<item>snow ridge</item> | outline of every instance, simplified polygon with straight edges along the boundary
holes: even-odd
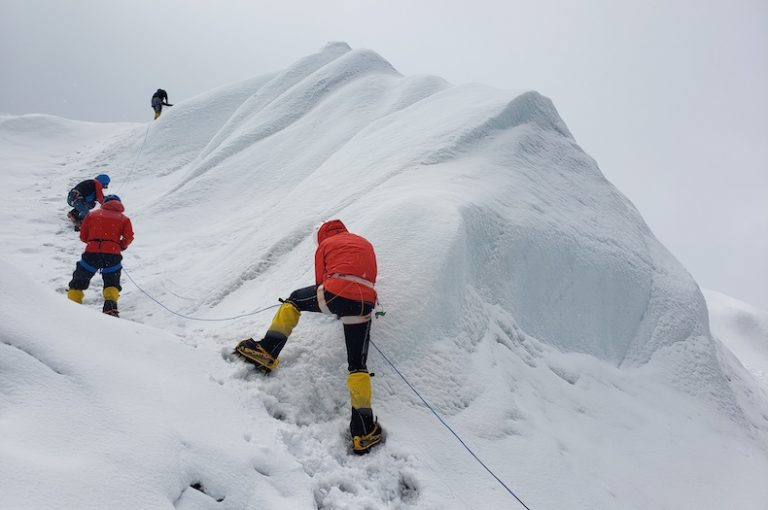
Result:
[[[550,101],[533,91],[511,93],[473,84],[455,87],[430,77],[405,79],[376,53],[336,43],[274,75],[217,92],[229,99],[229,118],[217,127],[191,125],[183,102],[159,119],[158,126],[186,139],[188,152],[201,155],[168,175],[158,190],[162,199],[141,209],[141,214],[194,225],[176,236],[181,250],[207,249],[220,263],[211,271],[204,259],[166,267],[166,271],[200,274],[197,307],[209,308],[234,299],[240,289],[271,288],[270,280],[289,262],[299,267],[311,245],[310,234],[316,223],[333,216],[357,218],[376,235],[376,224],[395,222],[426,257],[410,258],[410,249],[388,254],[393,268],[409,267],[424,277],[409,285],[402,281],[409,302],[444,286],[432,300],[449,310],[463,310],[470,290],[488,298],[489,305],[505,305],[525,332],[563,351],[586,353],[621,366],[642,366],[660,351],[679,342],[708,337],[705,303],[695,283],[654,237],[630,203],[603,177],[594,161],[580,150]],[[406,329],[417,332],[434,323],[445,324],[437,333],[424,331],[427,349],[446,332],[462,328],[440,311],[431,310],[426,321],[405,319]],[[234,200],[248,207],[226,213],[227,221],[194,206],[198,203],[228,204]],[[705,356],[693,356],[710,371],[720,369],[713,349]],[[422,246],[417,240],[423,231],[452,242]],[[722,404],[729,400],[727,385],[711,379]],[[672,378],[685,389],[699,386],[700,381]],[[394,212],[383,196],[404,197]],[[413,199],[429,196],[430,210],[422,210]],[[221,243],[220,238],[253,240],[247,243]],[[462,275],[446,286],[442,274]],[[682,354],[679,370],[686,370],[687,354]],[[199,99],[196,109],[205,109],[205,100]],[[430,182],[442,183],[436,191]]]
[[[49,117],[0,117],[0,164],[12,192],[0,204],[3,241],[0,245],[0,458],[0,506],[31,508],[200,508],[438,509],[474,507],[464,494],[482,493],[488,508],[509,508],[514,502],[483,472],[374,351],[368,361],[374,377],[374,406],[390,436],[386,445],[363,459],[348,456],[346,362],[340,324],[332,317],[305,313],[282,354],[280,369],[266,379],[227,359],[236,340],[262,334],[271,321],[269,312],[230,322],[193,322],[169,315],[130,284],[123,285],[120,321],[98,314],[101,298],[97,278],[80,307],[66,301],[64,287],[82,247],[65,221],[64,194],[72,182],[107,170],[138,234],[122,263],[143,289],[173,310],[198,318],[232,317],[271,305],[296,288],[313,284],[313,226],[335,216],[374,243],[379,261],[378,291],[387,316],[372,323],[372,340],[493,471],[534,508],[611,509],[765,507],[768,502],[768,402],[754,377],[710,333],[705,303],[695,281],[654,237],[632,204],[603,177],[596,163],[578,145],[548,99],[533,91],[502,91],[480,85],[452,85],[434,76],[403,77],[376,53],[336,42],[284,69],[180,101],[147,125],[87,125]],[[23,488],[47,482],[32,496]],[[62,430],[77,431],[70,445]]]

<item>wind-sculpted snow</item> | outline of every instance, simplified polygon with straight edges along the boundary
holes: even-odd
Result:
[[[155,178],[168,175],[184,167],[200,155],[202,150],[230,118],[235,110],[266,82],[270,79],[272,75],[264,75],[229,86],[224,86],[186,100],[173,103],[174,107],[165,107],[160,118],[155,121],[136,129],[129,144],[122,140],[108,146],[95,157],[100,161],[109,161],[112,165],[123,169],[125,179],[130,180],[142,177]],[[194,126],[191,130],[178,130],[179,125]],[[152,110],[148,106],[147,113],[148,118],[152,115]]]
[[[198,508],[439,509],[519,507],[466,451],[453,432],[533,509],[764,508],[768,503],[768,398],[749,373],[710,334],[705,303],[696,283],[654,236],[630,202],[604,178],[597,164],[579,147],[550,100],[534,91],[503,91],[480,85],[452,85],[435,76],[402,76],[377,53],[334,43],[286,68],[174,103],[158,120],[139,125],[90,126],[53,118],[0,116],[0,164],[10,192],[0,204],[3,226],[2,258],[28,270],[32,276],[8,276],[16,270],[1,267],[0,321],[0,436],[0,475],[13,474],[14,487],[48,479],[38,499],[14,488],[9,499],[33,509],[53,507],[92,508]],[[362,459],[348,456],[346,362],[341,324],[333,317],[304,313],[282,354],[280,368],[265,379],[241,363],[222,363],[239,339],[264,334],[277,298],[313,283],[314,227],[335,216],[374,243],[379,265],[377,288],[385,317],[374,319],[368,367],[373,373],[374,408],[388,433],[387,444]],[[69,184],[107,170],[136,228],[136,240],[125,252],[121,320],[100,316],[101,284],[96,276],[81,308],[65,300],[66,284],[82,248],[64,217]],[[68,404],[90,420],[65,419],[82,436],[64,456],[45,454],[29,444],[55,445],[63,439],[54,419]],[[37,288],[40,281],[59,294]]]
[[[207,156],[182,169],[175,191],[151,209],[196,218],[195,224],[214,231],[219,240],[223,231],[253,236],[252,243],[202,243],[221,254],[225,275],[209,270],[208,295],[219,296],[213,304],[243,282],[262,274],[274,261],[272,244],[298,248],[300,239],[285,245],[280,230],[288,218],[306,238],[312,226],[326,217],[349,214],[360,218],[358,203],[370,209],[366,217],[379,216],[369,194],[392,185],[400,194],[400,181],[429,193],[430,180],[414,178],[428,172],[436,182],[457,181],[457,194],[467,186],[475,192],[453,204],[462,220],[454,225],[438,221],[424,229],[427,239],[456,235],[449,227],[465,233],[463,257],[484,269],[460,268],[475,285],[490,274],[488,293],[493,301],[505,303],[528,332],[565,350],[584,352],[618,363],[643,363],[661,346],[707,332],[696,285],[675,262],[653,247],[658,244],[631,205],[603,178],[594,162],[579,149],[549,101],[532,91],[514,95],[480,86],[451,87],[427,78],[415,83],[398,77],[387,63],[369,51],[339,51],[335,46],[264,83],[272,100],[252,105],[259,92],[251,96],[216,137],[217,148],[206,147]],[[433,261],[450,263],[458,254],[432,243]],[[217,213],[195,205],[213,199]],[[177,131],[198,131],[195,124],[187,123]],[[402,96],[405,83],[412,100],[393,100]],[[444,299],[462,302],[462,291]],[[660,327],[666,309],[675,310]],[[195,229],[193,242],[200,246],[200,233]],[[498,273],[511,275],[506,281],[497,281]],[[469,163],[456,170],[456,162],[468,159]],[[237,267],[251,267],[240,272],[228,262],[232,259]],[[415,266],[416,271],[429,272],[432,268]],[[410,242],[419,242],[415,231]]]
[[[0,113],[0,139],[5,143],[11,143],[26,146],[32,145],[36,142],[40,143],[41,139],[46,141],[46,147],[59,144],[71,144],[78,141],[91,141],[104,129],[103,124],[71,120],[44,114],[34,114],[18,117]]]
[[[760,310],[748,304],[710,290],[705,293],[707,300],[712,331],[733,353],[744,366],[763,384],[764,388],[768,391],[768,311]]]
[[[551,102],[547,99],[535,92],[527,92],[514,98],[495,115],[489,117],[477,126],[470,125],[456,130],[455,139],[451,146],[445,147],[432,154],[424,162],[428,164],[436,164],[456,157],[470,148],[475,144],[488,139],[498,132],[528,123],[537,124],[544,129],[551,129],[565,137],[571,137],[570,133],[560,118]]]
[[[219,144],[215,151],[208,148],[206,157],[192,167],[191,171],[182,182],[179,187],[219,164],[224,160],[239,152],[256,144],[263,139],[273,135],[287,128],[303,117],[331,94],[337,93],[347,85],[371,74],[397,74],[390,64],[371,51],[358,50],[348,52],[318,69],[296,84],[286,81],[282,75],[277,77],[278,83],[286,87],[281,94],[258,109],[255,115],[245,116],[240,114],[241,121],[232,134]]]
[[[249,118],[255,115],[267,105],[320,68],[350,51],[350,47],[346,43],[329,44],[320,52],[301,59],[284,70],[278,73],[262,86],[242,103],[208,145],[200,156],[205,156],[220,146],[222,142],[234,134],[240,127],[243,122],[247,122]]]
[[[705,303],[694,281],[656,240],[632,205],[603,177],[595,162],[580,149],[550,101],[533,91],[512,93],[478,85],[453,86],[432,77],[403,78],[378,54],[336,43],[268,78],[224,89],[175,108],[162,129],[187,142],[187,152],[201,155],[167,177],[161,201],[142,207],[141,214],[188,226],[174,235],[175,248],[192,253],[202,249],[218,262],[211,268],[208,257],[171,260],[162,252],[150,258],[172,275],[196,274],[194,288],[179,289],[205,307],[233,301],[254,287],[273,288],[278,274],[304,272],[313,226],[328,217],[341,217],[380,241],[384,296],[388,293],[386,277],[396,280],[397,304],[427,301],[435,305],[418,314],[401,311],[402,331],[417,332],[426,351],[448,331],[463,335],[460,312],[471,298],[505,309],[526,333],[565,352],[586,353],[620,366],[640,366],[672,344],[708,337]],[[213,128],[185,112],[205,110],[218,94],[226,98],[230,117]],[[395,243],[378,231],[403,214],[401,241]],[[166,233],[150,229],[142,238],[160,246]],[[697,362],[717,371],[715,352],[695,358]],[[312,280],[278,283],[277,294]],[[718,389],[711,392],[727,400],[727,384],[710,380]],[[698,381],[674,377],[684,389],[697,387]],[[450,287],[435,293],[447,275]],[[411,244],[420,257],[408,256]]]

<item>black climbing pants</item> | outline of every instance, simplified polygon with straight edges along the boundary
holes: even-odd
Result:
[[[370,336],[371,320],[356,324],[343,324],[348,363],[348,370],[352,372],[367,371],[367,359]],[[324,291],[324,296],[328,309],[339,318],[346,317],[356,317],[370,315],[374,308],[374,303],[357,300],[352,300]],[[286,301],[292,303],[301,311],[322,313],[317,298],[317,285],[294,290]],[[266,350],[276,357],[288,338],[272,337],[268,333],[261,343]]]
[[[84,290],[88,288],[91,280],[97,270],[102,270],[102,276],[104,284],[104,288],[111,287],[116,287],[118,291],[122,290],[120,284],[122,255],[118,254],[94,253],[84,252],[81,261],[78,261],[72,279],[69,284],[70,289]]]

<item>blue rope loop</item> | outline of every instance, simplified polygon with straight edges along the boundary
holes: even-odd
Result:
[[[82,259],[78,262],[82,268],[83,267],[86,271],[96,274],[94,273],[98,272],[98,268],[96,268],[87,263],[84,259],[80,258]]]
[[[106,273],[110,273],[118,271],[122,269],[122,265],[119,261],[117,264],[107,267],[99,269],[89,264],[82,258],[78,263],[86,270],[91,273],[101,272],[102,274]]]
[[[120,263],[104,268],[101,269],[102,274],[116,272],[122,269],[122,265],[123,264]]]

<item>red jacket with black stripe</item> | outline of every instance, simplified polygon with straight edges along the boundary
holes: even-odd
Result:
[[[315,253],[315,275],[317,284],[322,284],[327,291],[338,296],[353,300],[359,300],[376,304],[376,291],[372,288],[376,281],[377,273],[377,265],[375,253],[372,244],[363,237],[349,232],[340,220],[331,220],[323,224],[317,232],[318,247]],[[370,286],[338,277],[333,275],[345,275],[360,278],[370,283]]]
[[[119,254],[128,247],[135,237],[130,219],[123,214],[124,208],[123,204],[117,200],[110,200],[102,205],[100,209],[89,212],[83,220],[80,231],[80,240],[86,243],[85,251],[92,253],[102,253]]]

